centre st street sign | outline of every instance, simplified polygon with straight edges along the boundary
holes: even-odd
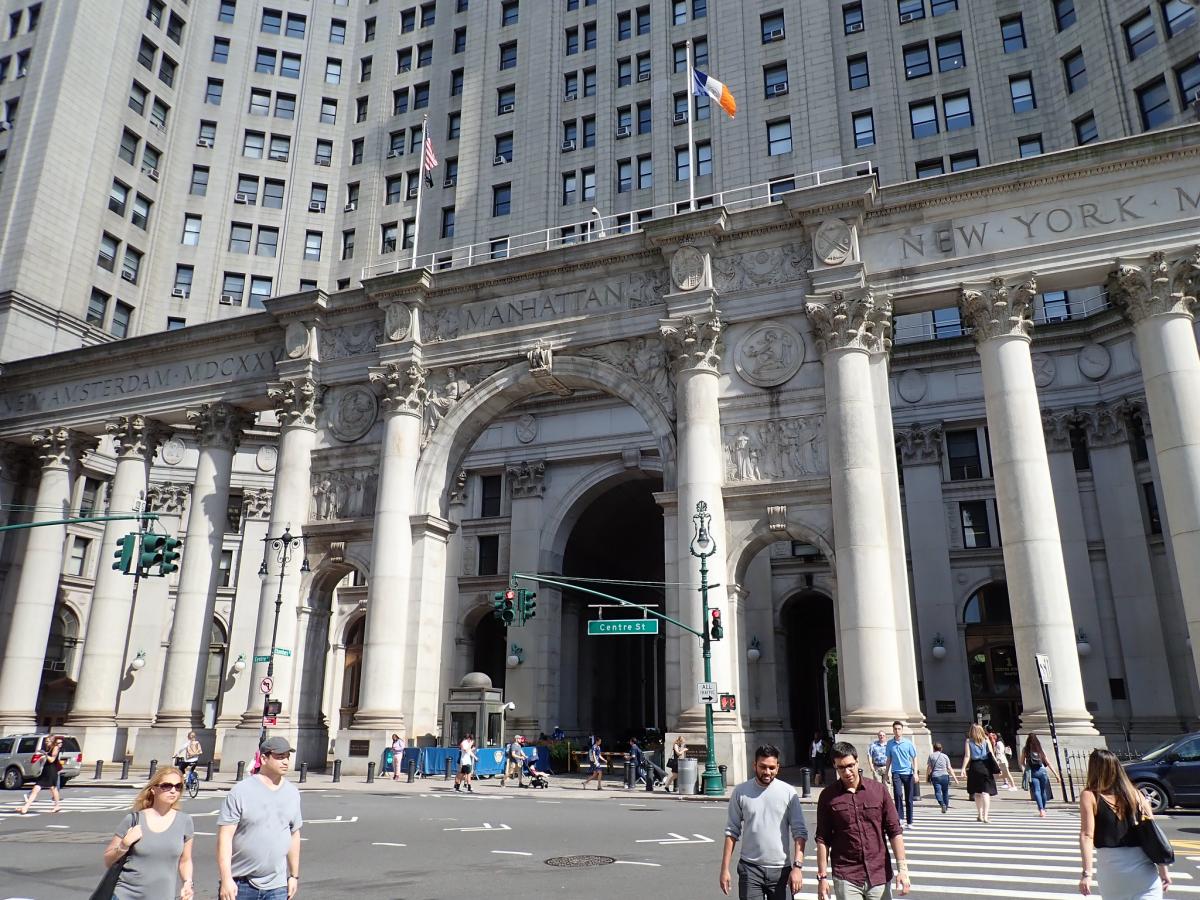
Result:
[[[655,619],[615,619],[611,620],[592,620],[587,623],[587,632],[588,636],[607,635],[655,635],[659,633],[659,621]]]

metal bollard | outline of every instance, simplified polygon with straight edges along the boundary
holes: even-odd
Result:
[[[338,783],[341,779],[342,759],[334,759],[332,779],[333,783]]]
[[[245,760],[239,760],[237,766],[235,780],[239,782],[244,779],[245,771]]]
[[[718,770],[720,774],[722,790],[724,791],[727,787],[726,779],[727,769],[727,765],[718,765]]]
[[[127,756],[122,761],[121,775],[120,776],[121,780],[128,780],[129,774],[130,760]]]
[[[375,761],[370,761],[368,764],[366,778],[366,783],[370,784],[374,782],[376,765]]]
[[[801,797],[806,798],[810,796],[812,787],[811,780],[811,772],[809,768],[804,767],[800,770],[801,782]]]
[[[96,765],[94,778],[97,780],[101,779],[102,775],[103,767],[103,760],[97,760]]]
[[[206,765],[206,772],[204,780],[211,783],[213,775],[213,762],[210,760]]]
[[[153,779],[155,773],[158,765],[158,759],[151,759],[149,766],[149,770],[148,779]]]
[[[307,780],[308,766],[307,762],[301,762],[299,770],[299,782],[304,784]]]
[[[411,784],[415,781],[417,765],[415,760],[410,759],[407,764],[406,768],[407,772],[407,783]]]
[[[625,788],[628,790],[632,790],[636,781],[636,776],[633,764],[627,760],[624,764],[624,774]]]
[[[645,790],[653,794],[654,790],[655,773],[652,764],[646,771],[646,785]]]
[[[448,757],[445,762],[444,780],[448,780],[452,777],[453,765],[453,761]]]

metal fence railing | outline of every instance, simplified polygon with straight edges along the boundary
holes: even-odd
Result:
[[[1069,303],[1065,301],[1054,301],[1048,304],[1038,302],[1031,320],[1037,326],[1086,319],[1107,309],[1111,306],[1107,290],[1081,299],[1072,298]],[[894,343],[899,344],[955,338],[971,334],[971,328],[965,325],[956,317],[947,317],[937,321],[903,321],[908,317],[898,316],[894,326]]]

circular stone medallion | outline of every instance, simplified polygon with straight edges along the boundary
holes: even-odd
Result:
[[[703,254],[695,248],[690,246],[683,246],[678,249],[672,257],[671,264],[671,270],[672,278],[677,288],[683,291],[691,291],[700,286],[704,279],[705,262]]]
[[[359,439],[369,432],[376,420],[378,409],[378,401],[374,394],[364,387],[352,386],[342,390],[338,396],[332,413],[329,420],[330,431],[337,440],[348,443]]]
[[[166,464],[174,466],[179,464],[184,458],[186,448],[183,442],[177,438],[170,438],[161,445],[160,452],[160,458]]]
[[[289,358],[294,359],[301,357],[307,352],[310,342],[310,334],[308,329],[302,322],[291,322],[285,330],[284,342],[286,352]]]
[[[1042,388],[1048,387],[1054,380],[1056,376],[1056,363],[1052,356],[1042,353],[1034,353],[1032,357],[1032,364],[1035,377],[1035,383],[1037,387]]]
[[[535,417],[529,414],[523,414],[517,421],[515,428],[517,437],[520,442],[526,444],[531,442],[536,438],[538,431],[538,423]]]
[[[1082,347],[1078,355],[1078,365],[1081,373],[1091,380],[1099,380],[1107,374],[1111,365],[1111,356],[1108,350],[1102,345],[1095,343],[1090,343]]]
[[[277,462],[278,452],[276,448],[272,446],[261,446],[257,452],[256,457],[256,465],[259,470],[263,472],[270,472],[274,470]]]
[[[927,388],[926,378],[922,372],[910,369],[904,372],[897,381],[897,389],[899,396],[906,402],[915,404],[924,398]]]
[[[752,328],[739,342],[735,355],[735,367],[741,377],[750,384],[761,387],[773,387],[785,383],[795,375],[804,361],[805,347],[804,341],[791,326],[777,322],[769,321]]]
[[[814,249],[819,259],[827,265],[839,265],[847,260],[851,251],[853,238],[849,227],[842,219],[829,219],[822,223],[814,236]]]

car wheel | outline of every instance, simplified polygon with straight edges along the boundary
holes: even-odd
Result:
[[[1165,790],[1157,784],[1152,782],[1137,782],[1135,786],[1147,800],[1153,813],[1158,813],[1166,809],[1170,804],[1169,798]]]
[[[8,790],[15,790],[20,788],[24,782],[23,774],[18,767],[14,766],[9,768],[4,772],[3,783],[3,787]]]

